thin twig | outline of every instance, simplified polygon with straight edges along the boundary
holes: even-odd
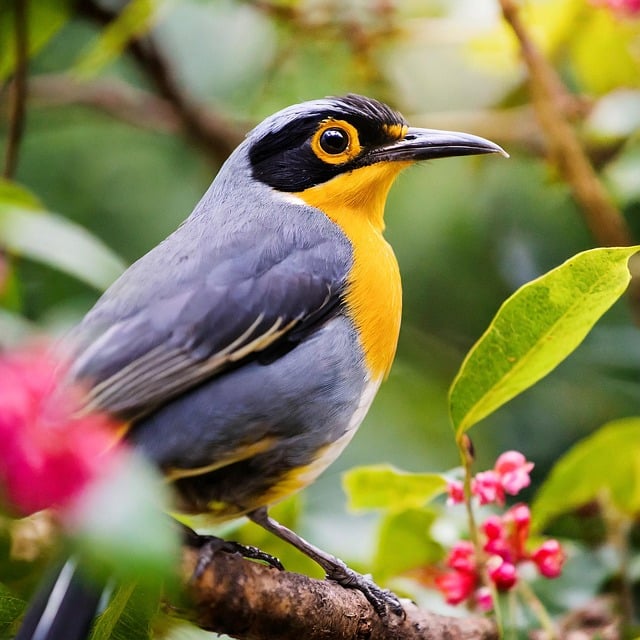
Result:
[[[10,95],[8,140],[6,145],[3,177],[9,179],[13,178],[17,167],[20,145],[25,127],[28,60],[28,32],[27,28],[28,0],[14,0],[14,27],[15,49],[15,70],[12,82]]]
[[[115,78],[99,79],[88,81],[80,81],[68,74],[42,74],[30,77],[28,89],[29,103],[34,107],[54,107],[76,105],[91,108],[131,125],[140,128],[167,134],[176,134],[183,131],[183,122],[171,103],[152,92],[141,89]]]
[[[588,227],[596,241],[603,246],[626,246],[631,244],[631,233],[625,221],[600,181],[573,129],[564,116],[563,104],[567,98],[567,92],[555,70],[543,56],[531,38],[522,20],[515,0],[499,0],[504,18],[513,31],[520,45],[521,54],[527,68],[533,105],[544,133],[550,153],[581,207]]]
[[[151,35],[132,40],[127,48],[152,82],[161,97],[171,104],[176,114],[181,120],[183,129],[191,141],[198,146],[217,163],[225,160],[242,138],[243,131],[226,118],[216,112],[197,103],[181,88],[168,63],[156,45]],[[77,0],[76,9],[79,14],[101,25],[109,24],[118,14],[102,7],[91,0]]]
[[[545,632],[547,640],[558,640],[559,636],[558,632],[546,608],[525,580],[521,580],[518,584],[518,589],[521,596],[529,608],[533,611]]]

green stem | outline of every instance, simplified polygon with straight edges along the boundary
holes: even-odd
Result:
[[[618,555],[619,573],[619,580],[618,593],[622,618],[622,626],[627,627],[631,624],[634,617],[634,608],[631,579],[628,571],[630,562],[629,539],[629,534],[633,523],[612,504],[608,496],[603,492],[599,499],[603,517],[607,530],[607,536],[610,543],[615,549]]]
[[[548,640],[559,640],[559,636],[554,624],[548,612],[543,604],[530,587],[523,579],[518,584],[518,589],[523,600],[535,614],[545,632]]]
[[[469,537],[474,547],[479,572],[482,582],[491,592],[499,637],[504,637],[503,617],[499,605],[497,590],[487,574],[485,553],[482,547],[473,507],[471,486],[472,482],[472,467],[474,460],[473,447],[471,441],[467,435],[463,434],[457,441],[464,471],[464,501],[468,523]]]

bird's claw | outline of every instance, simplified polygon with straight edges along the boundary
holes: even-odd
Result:
[[[372,606],[378,615],[382,618],[386,618],[389,611],[405,619],[406,614],[400,601],[394,593],[388,590],[383,589],[376,584],[368,577],[354,571],[342,563],[326,574],[327,578],[337,583],[346,588],[356,589],[362,593]]]
[[[279,559],[253,546],[243,545],[239,543],[222,539],[215,536],[205,535],[198,535],[194,538],[192,537],[188,540],[190,546],[198,549],[198,561],[193,575],[194,579],[201,577],[207,567],[212,562],[214,555],[221,552],[226,553],[238,554],[247,559],[256,560],[263,562],[268,565],[279,570],[285,569]]]

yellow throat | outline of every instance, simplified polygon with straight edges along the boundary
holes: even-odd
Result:
[[[319,209],[341,228],[350,241],[353,248],[353,264],[349,275],[346,299],[348,312],[358,331],[365,356],[365,360],[373,379],[383,378],[388,374],[395,355],[401,319],[402,295],[399,269],[393,250],[383,237],[384,223],[384,208],[389,190],[399,172],[412,162],[390,162],[376,164],[341,174],[325,183],[310,188],[295,194],[308,204]]]

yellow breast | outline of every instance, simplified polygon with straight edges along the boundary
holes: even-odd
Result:
[[[411,163],[397,163],[377,164],[342,174],[325,183],[295,194],[309,204],[321,210],[344,231],[353,246],[353,265],[350,272],[346,300],[348,312],[358,330],[367,365],[373,379],[387,376],[395,355],[400,325],[402,301],[400,275],[395,255],[383,236],[384,224],[384,207],[389,189],[400,170]]]

